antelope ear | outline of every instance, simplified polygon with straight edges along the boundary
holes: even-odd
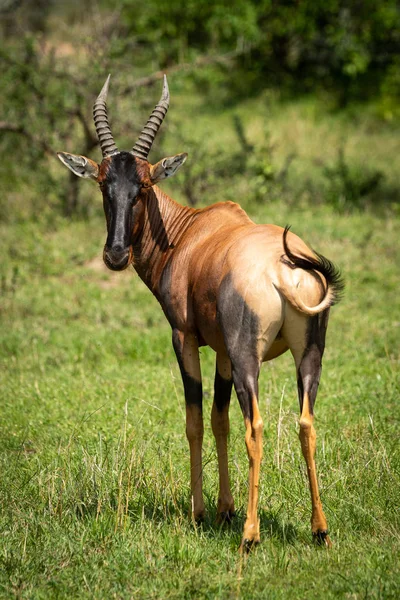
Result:
[[[94,180],[97,180],[99,173],[99,166],[92,160],[80,155],[75,155],[63,152],[58,152],[57,155],[61,162],[70,169],[73,173],[79,177],[84,178],[90,178]]]
[[[154,165],[150,165],[150,178],[152,185],[166,178],[173,176],[176,172],[185,162],[187,157],[187,153],[182,153],[172,157],[167,157],[163,159]]]

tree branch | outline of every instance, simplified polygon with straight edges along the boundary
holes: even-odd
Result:
[[[6,132],[13,133],[23,136],[36,146],[40,147],[43,151],[46,154],[54,157],[55,151],[46,141],[32,134],[22,125],[18,125],[4,121],[0,121],[0,132]]]
[[[229,64],[234,59],[243,54],[243,50],[238,50],[221,55],[209,56],[200,56],[193,62],[181,63],[170,67],[164,70],[157,71],[146,77],[139,78],[131,84],[119,90],[119,95],[124,96],[128,95],[135,90],[141,87],[147,87],[152,85],[163,78],[164,73],[169,74],[186,70],[190,70],[212,64]],[[55,151],[45,140],[29,131],[23,125],[19,125],[5,121],[0,121],[0,133],[5,132],[12,133],[23,136],[33,144],[41,149],[47,155],[54,157]],[[92,134],[90,126],[85,116],[80,108],[66,111],[69,116],[76,117],[80,122],[84,132],[86,146],[85,151],[89,152],[99,144],[97,138]],[[82,82],[75,78],[69,73],[56,73],[53,75],[71,80],[78,85],[83,85],[83,80]],[[35,94],[39,95],[43,92],[36,87],[34,90]],[[49,118],[49,114],[45,115]]]
[[[85,152],[89,152],[99,144],[97,137],[92,132],[89,124],[86,118],[81,109],[82,108],[77,108],[77,109],[65,111],[68,115],[77,118],[81,124],[84,132],[85,140]]]
[[[228,65],[231,61],[244,53],[244,50],[237,50],[221,55],[209,56],[207,55],[198,57],[194,62],[179,63],[163,70],[160,70],[155,72],[149,76],[140,78],[135,81],[131,84],[119,90],[119,94],[123,96],[127,95],[132,92],[141,87],[147,87],[152,85],[163,78],[164,74],[168,75],[177,72],[194,69],[212,64],[221,64]]]

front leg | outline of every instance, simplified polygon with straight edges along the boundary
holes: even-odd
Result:
[[[230,522],[235,515],[234,503],[230,488],[228,468],[228,457],[227,440],[229,432],[229,409],[232,386],[232,376],[230,359],[225,355],[217,354],[216,368],[214,388],[214,399],[211,418],[212,428],[216,442],[219,472],[219,490],[218,505],[217,509],[218,513],[218,523]]]
[[[204,429],[202,411],[202,387],[199,354],[196,336],[191,333],[185,333],[175,329],[173,333],[173,344],[180,368],[184,387],[186,410],[186,433],[190,448],[191,488],[191,507],[190,514],[197,522],[204,518],[204,505],[202,487],[202,446]]]

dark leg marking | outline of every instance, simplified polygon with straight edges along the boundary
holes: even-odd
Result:
[[[258,406],[258,380],[260,365],[257,348],[260,326],[259,317],[248,305],[244,299],[235,289],[231,276],[227,275],[221,285],[218,300],[218,310],[217,314],[224,338],[227,351],[232,363],[232,372],[235,388],[244,418],[246,430],[245,437],[246,446],[249,459],[249,493],[246,520],[241,545],[241,550],[248,551],[260,541],[259,522],[257,511],[260,468],[262,453],[262,439],[263,423]]]
[[[228,354],[232,362],[233,376],[236,390],[243,415],[246,419],[251,419],[252,403],[248,396],[247,387],[253,388],[258,398],[258,379],[259,367],[257,353],[257,339],[260,327],[258,315],[249,307],[243,297],[238,293],[233,284],[231,275],[227,275],[221,283],[217,308],[217,317],[222,330]],[[248,385],[244,382],[248,379]]]
[[[202,384],[201,379],[197,380],[193,375],[188,372],[185,366],[184,356],[185,348],[185,342],[182,335],[177,330],[173,330],[173,345],[180,369],[184,388],[185,401],[187,405],[196,404],[202,412]],[[191,356],[191,362],[196,363],[198,362],[198,355],[196,356]],[[195,352],[194,348],[189,350],[191,353]],[[193,372],[197,365],[195,363],[193,370]]]
[[[327,310],[319,314],[309,318],[307,327],[306,338],[306,347],[301,360],[297,373],[297,379],[300,409],[302,411],[304,394],[307,393],[309,401],[309,412],[313,416],[315,402],[319,384],[322,368],[322,357],[324,352],[326,332],[329,314],[329,308]]]
[[[236,391],[244,418],[246,429],[245,440],[249,461],[249,492],[246,521],[244,527],[243,535],[240,549],[249,552],[253,546],[259,544],[260,540],[259,521],[257,513],[260,468],[263,450],[262,443],[263,422],[259,411],[258,402],[258,378],[260,365],[254,358],[253,361],[248,360],[246,368],[233,368],[233,377]]]
[[[204,504],[202,490],[202,446],[204,430],[202,410],[202,388],[198,347],[195,337],[191,334],[186,334],[174,329],[173,334],[173,344],[180,368],[184,387],[186,407],[186,435],[189,443],[190,453],[191,479],[191,504],[190,515],[196,521],[201,521],[204,517]]]
[[[231,394],[233,383],[232,378],[227,380],[222,377],[219,373],[217,368],[216,368],[214,384],[214,400],[217,410],[221,413],[230,403]]]
[[[326,518],[323,511],[319,493],[315,461],[316,441],[316,434],[313,423],[314,419],[313,410],[316,398],[322,366],[322,356],[324,351],[325,339],[329,310],[309,319],[306,340],[306,348],[303,354],[298,370],[298,388],[301,414],[299,436],[303,455],[306,462],[312,503],[312,516],[311,521],[313,538],[319,544],[330,548],[331,544],[329,537]]]
[[[218,459],[219,477],[219,493],[217,509],[218,513],[217,521],[220,523],[230,523],[235,514],[234,503],[230,488],[228,468],[228,457],[227,442],[229,431],[229,409],[233,380],[232,382],[230,362],[228,358],[217,356],[217,361],[214,386],[214,401],[212,409],[211,420],[212,428],[216,443]],[[225,379],[219,372],[219,367],[225,367],[224,374],[229,376],[229,379]]]

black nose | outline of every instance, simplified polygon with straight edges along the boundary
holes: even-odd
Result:
[[[106,265],[109,269],[117,271],[125,269],[129,265],[130,253],[130,247],[126,248],[117,247],[115,248],[110,248],[105,245],[103,256],[104,261]]]

